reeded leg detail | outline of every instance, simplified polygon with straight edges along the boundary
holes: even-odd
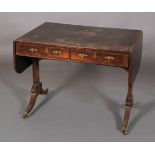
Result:
[[[130,116],[131,106],[126,106],[125,109],[124,119],[121,127],[122,133],[126,135],[128,133],[128,129],[127,126],[128,128],[128,124],[129,116]]]
[[[32,110],[36,102],[37,98],[38,95],[41,94],[46,94],[48,93],[48,89],[44,89],[42,88],[42,84],[39,79],[39,61],[38,59],[34,59],[33,62],[32,66],[33,68],[33,85],[31,90],[32,94],[30,100],[30,101],[26,110],[24,113],[23,118],[26,119],[29,115],[29,114]]]
[[[125,107],[124,119],[121,126],[121,130],[124,135],[126,135],[128,132],[128,123],[130,115],[130,112],[133,105],[133,97],[131,96],[127,96]]]

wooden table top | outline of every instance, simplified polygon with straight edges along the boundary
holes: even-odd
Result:
[[[142,31],[138,30],[119,29],[113,28],[107,28],[95,27],[87,26],[73,25],[65,24],[53,23],[45,22],[45,23],[36,28],[23,36],[17,39],[16,41],[20,41],[27,42],[57,45],[64,46],[82,48],[100,49],[107,50],[122,52],[126,51],[127,52],[132,52],[134,47],[139,40],[142,36]]]

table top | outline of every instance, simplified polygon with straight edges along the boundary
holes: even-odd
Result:
[[[82,48],[101,49],[105,50],[109,50],[123,52],[123,51],[132,52],[134,47],[139,40],[142,36],[142,31],[138,30],[119,29],[115,28],[110,28],[94,27],[88,26],[72,25],[66,24],[52,23],[46,22],[41,25],[23,36],[17,39],[16,41],[20,41],[27,42],[57,45],[64,46]]]

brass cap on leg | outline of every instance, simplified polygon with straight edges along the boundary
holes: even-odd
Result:
[[[24,119],[28,118],[28,112],[25,112],[23,116],[23,120]]]
[[[123,126],[122,125],[121,130],[124,135],[127,135],[128,134],[128,130],[127,127]]]

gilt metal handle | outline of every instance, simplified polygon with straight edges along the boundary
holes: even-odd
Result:
[[[83,58],[89,57],[88,56],[88,54],[83,53],[79,53],[79,56]]]
[[[114,57],[110,56],[105,56],[104,59],[110,60],[114,60]]]
[[[58,55],[62,53],[61,51],[51,51],[52,54]]]
[[[33,52],[37,52],[38,50],[35,48],[30,48],[29,51]]]

